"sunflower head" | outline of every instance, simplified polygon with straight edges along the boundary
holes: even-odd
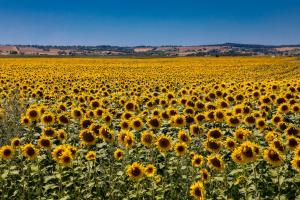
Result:
[[[264,159],[271,165],[275,167],[282,165],[282,164],[284,161],[284,156],[274,147],[270,147],[264,151]]]
[[[11,139],[11,146],[15,148],[19,148],[21,146],[21,142],[20,138],[15,138]]]
[[[6,146],[2,146],[0,149],[0,157],[5,160],[10,160],[14,155],[15,151],[13,147],[12,146],[8,146],[8,145]]]
[[[37,156],[39,154],[39,150],[36,148],[35,147],[33,144],[29,143],[30,144],[25,144],[22,149],[22,153],[24,157],[25,157],[29,160],[34,160]]]
[[[224,169],[224,162],[221,156],[217,154],[213,154],[207,157],[208,165],[213,169],[217,171],[220,171]]]
[[[87,158],[85,159],[89,161],[97,159],[96,158],[96,152],[94,151],[90,151],[86,154],[85,158]]]
[[[145,167],[140,164],[136,162],[133,163],[127,167],[127,174],[131,180],[138,181],[142,179],[145,173]]]
[[[190,195],[196,200],[204,200],[205,198],[205,189],[203,185],[200,181],[198,181],[194,183],[190,186]]]
[[[150,147],[154,144],[155,140],[155,136],[153,132],[151,131],[144,131],[141,136],[141,142],[144,146],[149,147]]]
[[[172,149],[172,140],[170,136],[164,135],[159,135],[156,142],[156,145],[159,151],[163,153],[168,151]]]
[[[187,144],[182,142],[181,143],[177,143],[174,148],[175,152],[176,150],[177,155],[181,157],[184,156],[188,149]]]
[[[50,138],[46,136],[41,136],[38,141],[38,143],[40,147],[48,150],[51,149],[52,146],[52,142]]]
[[[149,177],[153,177],[156,173],[157,169],[156,168],[153,164],[150,164],[146,165],[146,166],[144,171],[146,176]]]
[[[124,155],[124,151],[120,149],[117,149],[114,153],[114,158],[117,160],[121,160],[122,159]]]
[[[80,139],[83,144],[88,145],[92,145],[96,143],[96,135],[92,131],[88,129],[83,129],[85,130],[80,131]]]

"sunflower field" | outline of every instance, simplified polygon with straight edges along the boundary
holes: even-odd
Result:
[[[268,199],[273,200],[300,199],[300,60],[292,57],[216,57],[198,58],[0,58],[0,193],[1,199],[38,199],[42,200],[57,199],[63,200],[74,199],[144,200],[209,199]]]

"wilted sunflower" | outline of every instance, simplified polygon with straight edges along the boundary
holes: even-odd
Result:
[[[208,165],[213,169],[217,171],[220,171],[224,169],[224,162],[221,156],[217,154],[213,154],[207,157]]]
[[[29,143],[30,144],[25,144],[22,149],[22,153],[24,157],[25,157],[29,160],[34,160],[37,156],[39,152],[39,150],[35,148],[35,146],[33,144]]]
[[[163,153],[172,149],[172,140],[170,136],[163,135],[159,135],[156,142],[156,145],[159,150],[159,151]]]
[[[180,142],[182,143],[177,143],[175,146],[174,150],[176,151],[177,155],[182,157],[183,156],[184,156],[187,151],[188,148],[186,143]]]
[[[201,167],[203,165],[204,161],[204,157],[202,155],[196,154],[193,156],[192,163],[192,165],[195,167]]]
[[[153,132],[151,131],[144,131],[141,135],[141,142],[144,146],[149,147],[150,147],[154,144],[155,140],[155,136]]]
[[[115,150],[114,154],[114,158],[117,160],[121,160],[123,158],[124,154],[123,150],[122,150],[118,148],[119,149]]]
[[[204,200],[205,198],[205,189],[202,183],[198,181],[196,182],[190,186],[190,195],[196,200]]]
[[[40,147],[45,149],[50,150],[52,146],[52,143],[51,138],[50,138],[46,136],[43,135],[39,138],[38,143]]]
[[[264,149],[264,159],[270,164],[275,167],[282,165],[282,164],[284,161],[284,156],[280,153],[279,152],[276,148],[272,147],[268,147],[265,151]]]
[[[88,129],[83,129],[85,130],[81,130],[80,133],[80,139],[82,143],[88,145],[92,145],[96,143],[96,135],[92,131]]]
[[[156,173],[157,169],[156,168],[153,164],[149,164],[147,165],[146,166],[144,172],[147,177],[153,177]]]
[[[7,160],[11,159],[14,155],[15,151],[12,146],[8,146],[8,145],[6,146],[2,146],[0,149],[0,157],[5,160]]]
[[[131,180],[138,181],[142,179],[144,175],[145,171],[145,168],[140,164],[136,162],[133,163],[127,167],[127,174]]]
[[[96,158],[96,152],[94,151],[90,151],[86,154],[85,158],[87,158],[85,159],[89,161],[97,159]]]

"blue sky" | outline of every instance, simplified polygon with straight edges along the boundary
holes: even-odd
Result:
[[[229,42],[259,44],[300,44],[300,0],[213,0],[209,1],[193,0],[111,0],[102,1],[84,0],[79,1],[73,0],[0,0],[0,44],[39,44],[62,45],[120,45],[124,46],[147,45],[189,45],[222,43]]]

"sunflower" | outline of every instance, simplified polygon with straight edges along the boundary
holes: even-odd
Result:
[[[270,146],[271,146],[277,149],[280,153],[284,153],[285,149],[286,149],[284,144],[283,143],[280,139],[277,138],[272,141]]]
[[[85,130],[81,130],[80,133],[80,139],[83,144],[88,145],[92,145],[96,143],[96,135],[92,131],[88,129],[83,129]]]
[[[117,160],[121,160],[122,159],[124,155],[124,151],[118,148],[118,149],[114,151],[114,158]]]
[[[47,136],[45,137],[55,138],[56,136],[56,130],[55,129],[51,127],[46,127],[48,128],[43,128],[42,131],[42,135]]]
[[[276,148],[272,147],[268,147],[265,151],[264,149],[264,159],[271,165],[275,167],[278,166],[282,165],[284,161],[284,157]]]
[[[20,138],[16,138],[18,137],[11,139],[11,145],[13,148],[17,148],[21,146],[21,142]]]
[[[200,181],[198,181],[194,183],[190,186],[190,195],[196,200],[204,200],[205,198],[205,189],[203,185]]]
[[[149,147],[151,147],[155,141],[155,136],[153,132],[151,131],[144,131],[141,135],[141,142],[144,146]]]
[[[41,136],[38,141],[38,143],[40,147],[48,150],[51,149],[52,146],[52,142],[50,138],[46,136]]]
[[[205,149],[212,153],[217,153],[221,150],[222,146],[222,142],[214,139],[207,139],[204,143],[204,145]]]
[[[30,143],[29,144],[25,144],[22,149],[22,153],[24,157],[25,157],[29,160],[34,160],[37,156],[39,153],[38,149],[36,149],[34,145]]]
[[[300,157],[294,157],[292,161],[291,162],[293,168],[300,173]]]
[[[144,172],[147,177],[153,177],[156,173],[157,169],[156,168],[153,164],[149,164],[147,165],[146,166]]]
[[[244,122],[248,125],[254,125],[256,122],[256,118],[252,115],[248,115],[244,118]]]
[[[204,157],[202,155],[196,154],[193,156],[192,162],[192,166],[197,167],[201,167],[203,165],[204,161]]]
[[[119,145],[123,146],[127,145],[125,143],[125,138],[128,132],[127,130],[121,130],[118,134],[118,141]]]
[[[199,173],[201,177],[202,182],[207,183],[205,182],[209,182],[210,178],[210,173],[205,169],[201,169],[199,172]]]
[[[266,122],[264,118],[258,118],[256,121],[256,127],[261,130],[263,130],[266,126]]]
[[[225,143],[226,148],[230,150],[230,151],[234,150],[234,149],[236,146],[236,142],[233,138],[229,137],[227,137]]]
[[[161,125],[159,118],[155,117],[152,118],[147,121],[147,124],[150,128],[155,129],[159,129]]]
[[[178,143],[174,146],[176,147],[174,148],[177,154],[177,155],[181,157],[184,156],[187,151],[188,148],[186,143],[180,142],[182,143]]]
[[[281,122],[283,121],[283,119],[281,115],[277,114],[278,115],[273,116],[271,122],[275,125],[276,125]]]
[[[2,146],[0,149],[0,155],[2,159],[7,160],[11,159],[14,155],[15,151],[13,147],[12,146],[8,146],[9,145],[5,146]]]
[[[234,135],[237,140],[241,142],[245,140],[247,137],[251,135],[251,132],[248,130],[241,128],[239,128],[234,131]]]
[[[39,110],[33,107],[29,109],[28,109],[26,113],[26,115],[30,120],[31,121],[35,121],[39,119],[40,114]]]
[[[290,136],[294,136],[299,137],[300,135],[300,128],[295,127],[293,126],[289,126],[285,131],[286,135]]]
[[[84,119],[81,119],[80,123],[82,128],[85,129],[89,128],[92,124],[93,123],[90,119],[86,118],[82,118]]]
[[[156,142],[156,145],[159,150],[159,151],[163,153],[168,151],[172,149],[172,140],[170,136],[168,136],[161,134],[163,135],[159,135]]]
[[[61,113],[62,114],[58,115],[57,119],[59,124],[66,125],[68,125],[70,122],[69,118],[67,114]]]
[[[106,126],[102,126],[99,131],[100,131],[100,138],[102,138],[106,143],[110,143],[114,141],[115,137],[115,135],[113,131],[111,130]]]
[[[140,164],[136,162],[133,163],[127,167],[127,174],[131,180],[138,181],[142,179],[145,173],[145,167]]]
[[[225,120],[225,114],[223,110],[219,109],[218,108],[215,112],[215,117],[216,121],[221,122]]]
[[[231,127],[238,126],[241,122],[241,121],[239,117],[237,116],[229,116],[226,118],[227,120],[228,125],[233,126]]]
[[[253,143],[252,143],[248,141],[247,141],[243,143],[239,147],[241,151],[241,155],[244,163],[254,162],[257,158],[256,156],[256,152],[255,152]]]
[[[294,150],[299,144],[299,139],[293,136],[289,136],[287,139],[287,145],[290,150]]]
[[[224,169],[224,162],[221,156],[217,154],[213,154],[207,157],[208,164],[211,168],[215,170],[220,171]]]
[[[132,132],[128,131],[125,133],[127,133],[124,139],[125,147],[128,149],[130,149],[134,146],[135,142],[135,136]]]
[[[71,111],[71,115],[73,119],[81,119],[83,115],[81,109],[79,108],[73,108]]]
[[[181,128],[185,126],[186,124],[186,120],[184,116],[180,115],[174,115],[176,116],[172,116],[171,120],[171,124],[172,126]]]
[[[110,125],[113,119],[112,115],[108,114],[107,114],[102,117],[102,118],[107,125]]]
[[[190,133],[194,136],[197,136],[203,133],[204,133],[204,128],[196,124],[192,124],[189,129],[190,129]]]
[[[285,114],[289,112],[290,108],[290,106],[286,103],[281,104],[278,108],[278,111],[281,113],[285,113]]]
[[[67,138],[67,134],[63,129],[59,129],[56,133],[57,133],[57,136],[60,141],[65,141]]]
[[[54,160],[58,162],[60,157],[65,150],[66,150],[66,147],[62,145],[60,145],[56,147],[55,148],[52,152],[51,155]]]
[[[66,166],[71,166],[72,164],[73,158],[70,151],[64,151],[61,156],[60,155],[58,162],[59,160],[59,164],[61,164],[63,166],[68,167]]]
[[[136,131],[139,131],[143,129],[144,125],[144,123],[140,118],[136,117],[132,119],[131,119],[130,123],[132,128]]]
[[[300,145],[297,145],[299,146],[295,148],[293,153],[294,153],[295,158],[296,157],[299,157],[300,159]]]
[[[21,124],[24,125],[29,126],[30,124],[30,118],[26,116],[22,116],[21,119]]]
[[[87,158],[85,159],[89,161],[97,159],[96,158],[96,152],[94,151],[90,151],[86,154],[85,158]]]
[[[48,126],[53,124],[55,120],[55,116],[51,113],[44,113],[41,117],[41,123],[47,126]]]
[[[241,150],[240,148],[236,148],[231,154],[231,159],[237,164],[243,164],[245,163],[242,156]]]
[[[191,140],[191,138],[188,133],[183,130],[180,130],[177,135],[177,137],[180,142],[189,143]]]
[[[266,133],[265,137],[264,137],[267,143],[271,143],[277,136],[277,134],[275,132],[271,131],[270,131]]]
[[[130,122],[127,120],[123,120],[120,122],[120,126],[122,130],[128,130],[130,127]]]
[[[219,128],[213,128],[209,130],[207,134],[208,138],[217,139],[222,139],[224,134],[222,132]]]

